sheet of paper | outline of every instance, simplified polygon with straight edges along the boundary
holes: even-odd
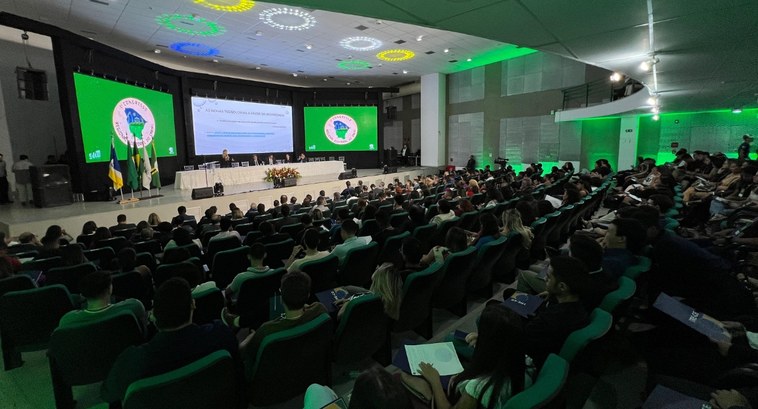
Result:
[[[409,365],[413,375],[420,375],[418,370],[420,362],[425,362],[433,365],[436,370],[443,376],[457,374],[464,370],[456,353],[452,342],[439,343],[415,345],[406,345],[405,348],[408,359]]]

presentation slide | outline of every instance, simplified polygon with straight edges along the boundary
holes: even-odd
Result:
[[[378,151],[378,145],[377,106],[354,106],[352,107],[304,107],[305,131],[305,141],[306,151],[312,152],[329,151]]]
[[[155,147],[158,157],[177,156],[173,100],[170,94],[108,80],[78,73],[74,73],[75,90],[81,126],[85,158],[86,163],[103,162],[110,162],[110,148],[112,137],[115,141],[116,150],[119,160],[126,160],[127,144],[133,145],[136,138],[138,149],[146,145],[150,153],[152,148],[151,143],[155,141]]]
[[[225,148],[232,155],[246,153],[293,152],[292,106],[288,106],[206,98],[200,97],[192,97],[192,104],[195,150],[196,155],[220,155]],[[235,160],[244,160],[239,157]]]

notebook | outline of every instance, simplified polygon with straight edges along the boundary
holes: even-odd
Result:
[[[503,301],[503,305],[525,318],[534,315],[535,311],[541,306],[544,301],[544,299],[538,296],[522,293],[515,293],[509,298]]]
[[[664,293],[660,293],[654,304],[654,307],[714,341],[729,341],[730,337],[727,331],[711,319],[706,318],[705,314],[699,312]]]

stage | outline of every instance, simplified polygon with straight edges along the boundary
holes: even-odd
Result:
[[[73,238],[81,233],[82,224],[92,219],[98,226],[108,227],[116,224],[117,214],[125,214],[129,223],[136,223],[146,219],[150,213],[157,213],[162,221],[170,221],[177,213],[176,208],[182,204],[199,220],[205,209],[213,205],[217,206],[220,213],[227,214],[229,203],[234,203],[245,212],[252,203],[264,203],[268,209],[282,195],[295,196],[300,203],[307,194],[311,194],[315,200],[320,190],[324,190],[329,197],[336,191],[341,192],[345,187],[345,180],[337,180],[337,175],[328,175],[314,176],[303,175],[297,186],[273,189],[271,183],[259,182],[246,185],[224,186],[225,195],[206,199],[192,200],[190,190],[175,189],[173,185],[164,186],[160,191],[161,197],[143,200],[136,203],[120,205],[115,202],[76,202],[71,205],[45,208],[23,207],[17,202],[13,204],[0,206],[0,230],[14,237],[27,230],[41,237],[49,225],[56,224],[62,226]],[[358,169],[356,178],[349,179],[354,187],[361,179],[365,185],[375,184],[382,181],[386,184],[391,183],[397,178],[404,182],[406,177],[414,178],[420,175],[436,174],[438,169],[429,167],[399,167],[397,173],[383,174],[381,169]]]

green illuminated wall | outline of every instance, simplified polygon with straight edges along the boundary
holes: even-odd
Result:
[[[592,168],[596,160],[603,158],[608,160],[614,170],[617,170],[619,143],[619,133],[621,118],[606,118],[587,120],[582,121],[581,146],[580,160],[583,168]]]
[[[710,152],[722,152],[731,157],[736,157],[736,149],[742,141],[742,134],[755,134],[758,129],[758,109],[748,109],[739,114],[734,114],[728,110],[699,112],[664,113],[658,122],[652,121],[651,116],[640,116],[639,123],[638,156],[655,157],[659,163],[669,161],[673,158],[671,143],[679,143],[679,148],[685,148],[690,151],[697,150],[704,150]],[[755,151],[758,147],[754,143],[752,157],[756,157]]]

